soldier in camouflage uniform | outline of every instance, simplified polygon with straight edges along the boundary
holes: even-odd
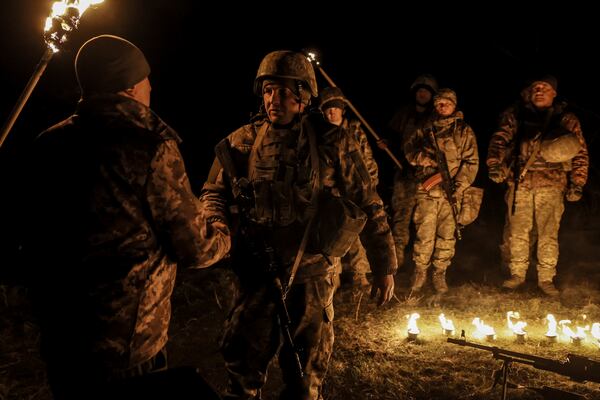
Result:
[[[335,87],[329,87],[322,90],[320,94],[321,103],[319,107],[329,122],[337,126],[342,126],[347,133],[352,135],[355,142],[359,144],[359,149],[364,161],[356,164],[362,177],[366,181],[368,176],[374,191],[378,183],[378,167],[373,157],[372,150],[368,142],[367,135],[363,130],[359,121],[354,119],[350,120],[345,115],[347,101],[340,88]],[[356,240],[342,259],[342,275],[348,273],[353,283],[360,286],[369,286],[366,274],[370,269],[365,250],[360,240]]]
[[[381,200],[367,177],[362,177],[355,164],[357,143],[343,129],[327,123],[321,113],[305,114],[304,110],[318,93],[313,68],[304,55],[288,51],[275,51],[267,55],[260,64],[255,81],[254,92],[262,98],[266,116],[231,133],[228,142],[238,175],[248,180],[254,194],[253,204],[248,216],[269,241],[281,269],[273,272],[286,283],[309,220],[316,213],[310,201],[314,185],[323,192],[353,200],[367,214],[368,220],[361,235],[374,276],[373,293],[380,290],[379,303],[387,302],[393,294],[393,275],[397,268],[392,238]],[[260,390],[266,381],[268,366],[279,350],[279,361],[285,386],[281,394],[281,399],[321,399],[321,388],[333,347],[333,307],[334,283],[337,273],[334,260],[329,260],[316,248],[307,248],[299,260],[301,265],[285,299],[291,318],[291,335],[299,352],[300,362],[304,375],[301,379],[296,369],[294,350],[285,342],[282,346],[277,311],[277,299],[265,265],[241,245],[234,253],[234,267],[240,276],[241,288],[237,303],[226,323],[222,350],[230,380],[227,399],[260,398]],[[232,174],[219,167],[219,161],[215,161],[209,180],[205,183],[202,196],[220,199],[214,203],[232,205],[233,201],[226,176]],[[256,237],[236,236],[236,243],[252,242]],[[318,148],[309,144],[315,136]],[[318,154],[316,161],[310,155],[311,151]],[[317,212],[316,225],[323,216]],[[318,167],[315,171],[311,163],[317,161]]]
[[[390,122],[389,126],[396,136],[390,141],[394,152],[402,152],[406,139],[417,129],[421,129],[433,110],[433,97],[438,89],[437,80],[431,75],[425,74],[417,77],[410,88],[415,102],[398,109]],[[404,265],[404,253],[410,238],[409,226],[412,218],[416,203],[417,180],[414,173],[414,169],[409,163],[404,162],[402,171],[397,170],[395,174],[391,204],[393,213],[392,217],[393,221],[392,229],[399,266]],[[403,155],[399,160],[406,160]]]
[[[74,115],[45,131],[36,139],[32,159],[30,205],[31,218],[25,228],[29,235],[24,247],[29,251],[34,271],[34,294],[41,324],[41,351],[47,363],[49,384],[56,399],[115,398],[106,392],[107,382],[118,383],[120,379],[165,369],[167,334],[171,310],[170,298],[175,282],[177,265],[198,268],[209,266],[225,256],[230,247],[229,231],[223,210],[213,207],[209,217],[198,199],[192,192],[178,147],[179,135],[149,109],[150,98],[149,66],[142,52],[130,42],[114,36],[103,35],[87,41],[78,52],[75,65],[82,96]]]
[[[530,238],[534,223],[537,230],[537,263],[538,285],[545,294],[556,297],[559,293],[553,283],[558,259],[558,232],[564,207],[564,197],[568,201],[578,201],[582,195],[582,189],[587,179],[589,161],[586,145],[578,118],[566,109],[566,103],[555,101],[557,93],[557,80],[551,76],[545,76],[529,85],[525,105],[511,107],[501,114],[498,131],[491,136],[487,161],[490,179],[497,183],[508,181],[508,192],[515,195],[506,195],[510,224],[510,278],[503,283],[504,288],[513,290],[524,283],[529,263]],[[559,149],[549,150],[546,144],[559,143]],[[577,147],[571,146],[574,141]]]
[[[418,181],[414,219],[416,230],[416,237],[413,253],[415,268],[411,292],[419,292],[426,281],[428,267],[433,264],[433,282],[436,292],[442,294],[448,291],[445,277],[446,271],[451,262],[455,249],[455,235],[456,223],[449,200],[441,186],[440,172],[434,145],[431,136],[432,132],[440,149],[445,155],[449,173],[453,180],[455,200],[460,204],[461,195],[473,182],[477,173],[479,160],[476,140],[473,130],[464,121],[462,112],[456,110],[457,98],[455,92],[449,89],[440,89],[434,98],[435,111],[430,121],[407,138],[404,148],[407,160],[415,167],[415,175]]]

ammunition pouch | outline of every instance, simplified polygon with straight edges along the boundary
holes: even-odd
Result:
[[[463,226],[467,225],[473,222],[478,216],[483,196],[483,189],[475,187],[469,187],[462,192],[462,197],[459,214],[457,220],[458,223]]]
[[[345,255],[360,233],[366,224],[367,216],[354,202],[342,197],[336,197],[328,193],[322,193],[318,208],[318,214],[315,220],[317,222],[310,247],[311,252],[320,253],[332,257],[341,257]]]

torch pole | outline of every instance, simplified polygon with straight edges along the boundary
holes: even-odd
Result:
[[[27,101],[45,70],[54,53],[50,47],[47,47],[42,57],[36,67],[25,88],[22,92],[3,127],[2,128],[0,138],[0,149],[4,142]]]
[[[359,119],[361,122],[378,142],[382,140],[380,137],[365,119],[352,103],[351,101],[346,98],[346,103],[348,106]],[[389,156],[400,170],[404,169],[403,168],[400,162],[386,145],[383,149]],[[320,65],[316,65],[319,71],[328,83],[333,87],[338,87]]]

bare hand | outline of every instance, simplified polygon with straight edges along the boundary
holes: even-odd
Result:
[[[391,300],[394,295],[394,279],[393,275],[390,274],[386,275],[375,275],[373,281],[371,293],[371,298],[375,298],[377,296],[377,292],[379,292],[378,300],[376,305],[380,306]]]

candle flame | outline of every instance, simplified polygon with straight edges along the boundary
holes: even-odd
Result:
[[[547,314],[546,320],[547,320],[548,325],[548,329],[546,333],[546,336],[551,337],[556,337],[558,336],[557,327],[557,322],[555,318],[552,314]]]
[[[516,320],[520,319],[520,314],[517,312],[516,312],[511,311],[507,312],[507,320],[509,329],[511,329],[515,334],[520,335],[524,335],[527,333],[523,330],[527,326],[527,322],[521,321],[513,322],[513,318]]]
[[[407,314],[408,321],[407,328],[409,334],[419,334],[420,332],[416,322],[417,319],[420,318],[420,314],[416,313],[412,313],[409,317]]]
[[[476,326],[476,331],[474,332],[474,336],[480,338],[487,336],[495,335],[496,334],[494,328],[490,326],[485,324],[480,318],[476,317],[472,322],[472,324]]]
[[[587,338],[586,332],[590,329],[589,325],[582,327],[577,326],[576,329],[577,332],[575,332],[568,326],[572,322],[569,320],[562,320],[558,322],[562,329],[563,334],[569,338],[581,340]]]
[[[446,319],[444,314],[442,312],[438,317],[442,327],[443,331],[451,331],[453,335],[455,331],[455,328],[452,320],[448,319]]]

